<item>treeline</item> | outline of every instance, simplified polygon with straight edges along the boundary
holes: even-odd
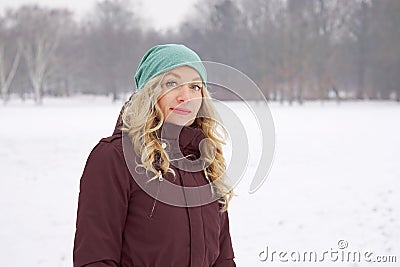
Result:
[[[243,0],[199,1],[185,17],[184,21],[178,28],[163,33],[157,32],[148,27],[135,8],[139,3],[117,0],[104,0],[97,3],[88,16],[78,22],[73,19],[73,14],[70,10],[48,8],[43,6],[27,5],[18,8],[5,10],[0,17],[0,84],[2,101],[6,103],[12,94],[19,95],[22,99],[33,98],[39,105],[45,95],[68,96],[79,93],[111,94],[114,101],[134,88],[133,76],[142,55],[153,45],[163,43],[183,43],[197,51],[204,60],[220,62],[236,68],[254,80],[268,99],[277,101],[302,102],[306,100],[385,99],[400,100],[400,0],[259,0],[247,1]]]

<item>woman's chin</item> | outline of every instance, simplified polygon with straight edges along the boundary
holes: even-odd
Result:
[[[186,120],[188,119],[176,118],[168,118],[165,122],[173,124],[180,126],[190,126],[194,121],[194,119]]]

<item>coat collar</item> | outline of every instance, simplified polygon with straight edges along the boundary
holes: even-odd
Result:
[[[157,132],[157,137],[163,142],[167,141],[170,147],[169,151],[175,151],[174,147],[178,149],[178,142],[180,150],[185,154],[192,154],[198,155],[200,154],[199,147],[200,143],[205,137],[205,136],[202,130],[193,126],[183,126],[172,124],[173,123],[164,122],[161,128]]]

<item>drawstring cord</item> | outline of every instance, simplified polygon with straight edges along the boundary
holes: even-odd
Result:
[[[154,211],[156,203],[160,190],[161,182],[165,180],[164,179],[161,171],[158,171],[158,187],[156,196],[154,200],[150,215],[149,214],[149,218],[152,218],[153,216]]]

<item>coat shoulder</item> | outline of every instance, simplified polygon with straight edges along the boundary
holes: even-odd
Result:
[[[111,145],[117,149],[118,151],[122,153],[123,152],[122,143],[122,136],[120,134],[116,134],[111,136],[103,138],[98,142],[101,143],[107,143]]]
[[[101,177],[108,179],[112,179],[117,178],[126,186],[130,185],[130,189],[132,192],[138,189],[135,180],[131,177],[133,177],[124,154],[122,146],[122,137],[114,135],[107,137],[101,139],[92,150],[87,160],[84,172],[88,173],[91,178],[91,176],[96,177],[93,179],[98,179]],[[95,175],[90,175],[92,172]],[[127,180],[130,183],[126,183]]]

